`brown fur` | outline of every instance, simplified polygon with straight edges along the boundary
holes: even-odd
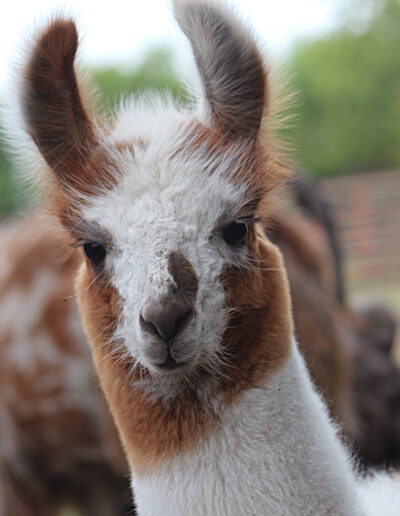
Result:
[[[256,140],[267,100],[268,93],[266,73],[262,59],[255,43],[251,43],[245,34],[231,22],[229,14],[220,7],[198,3],[185,5],[183,17],[178,9],[176,9],[177,20],[192,46],[194,56],[202,81],[205,94],[211,113],[213,124],[230,143],[235,140]],[[202,31],[202,37],[210,42],[214,52],[212,56],[199,44],[196,35]]]
[[[32,137],[46,161],[61,181],[75,181],[70,171],[80,169],[85,164],[96,141],[93,126],[82,104],[74,69],[74,61],[78,46],[78,37],[75,25],[71,20],[55,19],[38,38],[25,72],[26,84],[24,94],[24,114]]]
[[[80,168],[75,168],[72,180],[67,179],[64,188],[59,189],[53,184],[52,191],[53,198],[49,208],[59,219],[62,225],[74,236],[76,225],[80,223],[81,210],[82,206],[85,202],[84,196],[91,196],[112,188],[116,184],[118,175],[116,166],[108,154],[104,149],[98,148],[90,157],[85,165]]]
[[[207,127],[198,122],[193,122],[186,130],[188,145],[184,144],[177,149],[174,155],[190,153],[201,151],[207,157],[213,155],[223,157],[237,154],[240,150],[240,159],[229,172],[231,181],[240,186],[244,183],[248,185],[248,198],[243,207],[246,215],[253,214],[258,210],[258,215],[265,219],[269,218],[275,203],[270,193],[284,186],[291,174],[288,158],[283,158],[277,150],[277,143],[266,133],[261,134],[257,141],[244,145],[242,141],[226,141],[218,128]],[[208,173],[212,174],[214,172],[211,168]],[[215,159],[216,168],[219,160]]]
[[[227,378],[225,388],[228,394],[237,393],[252,386],[256,386],[265,381],[266,376],[284,364],[290,352],[292,328],[289,290],[281,256],[277,248],[266,239],[260,227],[256,227],[251,235],[250,252],[253,263],[246,272],[234,269],[226,270],[222,278],[227,294],[227,306],[234,309],[223,339],[224,348],[230,358],[225,374]]]
[[[116,172],[111,159],[107,152],[99,146],[95,126],[82,99],[86,97],[75,71],[75,60],[78,47],[78,35],[73,21],[56,18],[49,25],[38,37],[25,69],[23,97],[23,112],[29,134],[52,171],[46,177],[50,191],[51,206],[58,215],[62,214],[62,222],[69,230],[73,221],[79,214],[79,205],[82,201],[82,196],[93,195],[116,184]]]
[[[192,265],[180,251],[173,251],[169,254],[168,261],[168,269],[177,285],[177,288],[185,294],[191,302],[194,302],[196,298],[198,287],[198,277]]]
[[[353,338],[342,307],[337,300],[333,262],[326,236],[321,228],[297,211],[295,216],[278,211],[273,217],[274,235],[277,242],[284,255],[290,283],[294,312],[295,333],[309,368],[311,375],[324,396],[333,417],[341,421],[345,432],[353,437],[357,436],[358,429],[353,407],[353,397],[351,383],[351,363],[353,355]]]

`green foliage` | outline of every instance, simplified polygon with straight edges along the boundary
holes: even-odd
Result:
[[[12,160],[8,151],[6,143],[0,140],[0,218],[15,211],[20,204],[22,196],[22,187],[16,183]],[[4,138],[4,131],[0,126],[0,138]]]
[[[324,175],[342,174],[352,171],[400,167],[400,2],[396,0],[376,1],[371,3],[371,16],[363,32],[358,31],[356,11],[352,9],[353,19],[347,14],[342,26],[331,35],[316,41],[306,42],[299,46],[293,56],[296,80],[295,88],[299,93],[299,121],[292,133],[299,162],[317,174]]]
[[[153,48],[147,52],[142,60],[136,68],[128,70],[122,71],[114,67],[108,68],[92,69],[91,74],[95,83],[98,87],[101,99],[106,101],[109,105],[113,105],[118,98],[133,93],[140,93],[147,90],[161,91],[170,91],[175,97],[184,98],[184,90],[182,84],[177,78],[173,65],[173,54],[170,49],[160,48]]]

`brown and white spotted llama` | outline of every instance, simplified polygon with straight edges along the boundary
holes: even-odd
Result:
[[[221,5],[211,1],[175,1],[176,19],[191,42],[202,85],[202,96],[197,108],[187,111],[161,99],[133,100],[122,107],[109,130],[92,120],[82,103],[74,65],[78,41],[73,21],[57,18],[38,36],[22,73],[20,104],[27,131],[48,166],[43,181],[50,190],[53,210],[85,257],[79,269],[76,285],[82,319],[92,350],[95,368],[120,434],[128,462],[139,515],[213,515],[218,514],[319,515],[399,514],[400,500],[396,484],[389,476],[381,475],[362,480],[357,477],[329,419],[325,407],[312,384],[294,338],[288,285],[280,253],[261,230],[269,209],[271,191],[284,181],[283,162],[268,134],[269,90],[263,60],[251,33]]]
[[[87,515],[116,516],[129,498],[125,477],[127,472],[115,430],[93,372],[88,346],[81,326],[73,289],[73,279],[81,258],[74,252],[65,260],[61,251],[60,231],[47,221],[43,215],[34,214],[23,219],[10,221],[0,229],[0,457],[0,516],[55,516],[65,503],[76,505]]]

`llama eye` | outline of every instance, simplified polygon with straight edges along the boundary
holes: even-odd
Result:
[[[99,266],[104,260],[106,254],[106,250],[104,246],[96,242],[88,242],[83,245],[84,252],[87,257],[94,266]]]
[[[235,246],[239,246],[243,245],[247,234],[247,227],[246,223],[242,222],[236,222],[231,223],[224,228],[222,235],[225,242],[230,245]]]

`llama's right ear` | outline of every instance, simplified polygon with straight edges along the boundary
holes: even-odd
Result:
[[[262,58],[251,34],[221,3],[213,0],[174,0],[175,17],[181,28],[190,41],[202,83],[205,100],[207,102],[212,124],[218,128],[226,138],[253,140],[257,138],[266,106],[267,92],[266,75]]]
[[[78,36],[74,21],[57,18],[49,24],[36,40],[31,54],[23,73],[21,99],[23,116],[29,133],[45,160],[60,181],[67,187],[74,182],[73,175],[78,175],[83,170],[92,150],[96,143],[94,126],[83,106],[76,77],[74,64],[78,45]]]

